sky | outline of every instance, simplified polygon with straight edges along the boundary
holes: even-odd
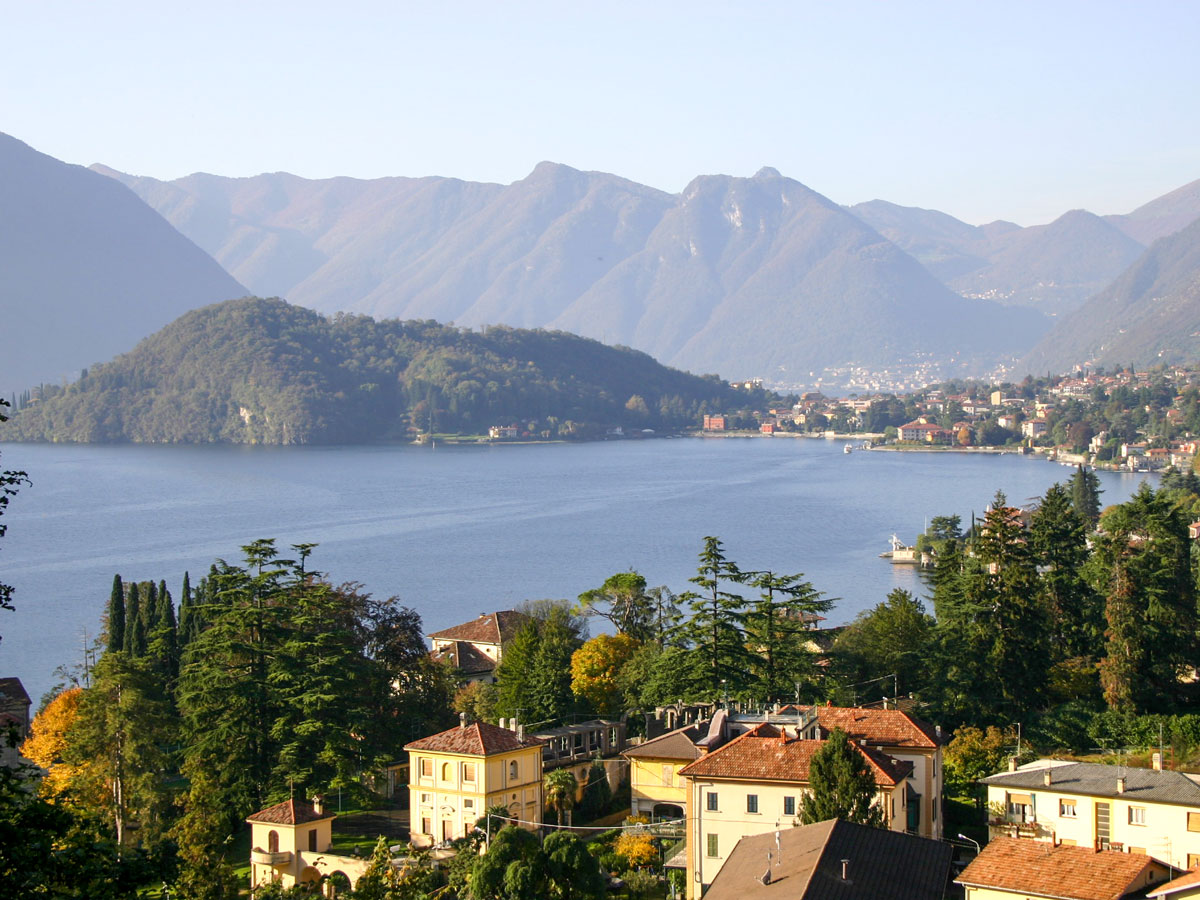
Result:
[[[701,174],[749,175],[768,165],[845,205],[873,199],[942,210],[976,225],[1002,218],[1024,225],[1045,223],[1072,208],[1119,214],[1200,177],[1200,2],[807,2],[467,2],[210,0],[200,3],[0,0],[0,129],[59,160],[169,179],[200,171],[234,177],[282,170],[310,178],[438,175],[503,183],[522,179],[542,160],[612,173],[674,193]]]

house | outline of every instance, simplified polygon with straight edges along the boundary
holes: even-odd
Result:
[[[685,766],[698,759],[707,751],[699,743],[709,734],[709,722],[696,722],[659,736],[624,751],[622,755],[629,763],[629,774],[631,790],[631,816],[643,815],[653,818],[681,818],[686,806],[686,786],[680,772]]]
[[[1097,849],[1112,849],[1150,857],[1180,871],[1200,866],[1200,777],[1169,771],[1043,759],[981,780],[987,787],[989,806],[996,811],[989,826],[993,836],[1004,836]]]
[[[28,736],[31,722],[30,715],[31,701],[19,678],[15,677],[0,678],[0,766],[11,767],[17,765],[20,757],[17,749]],[[9,728],[16,728],[16,742],[11,747],[4,736]]]
[[[836,728],[843,729],[854,742],[869,746],[911,767],[907,786],[905,831],[938,840],[942,837],[943,756],[940,729],[929,726],[903,710],[854,707],[817,706],[810,709],[816,713],[819,732],[809,728],[802,736],[824,738]]]
[[[488,614],[482,614],[474,620],[426,635],[432,644],[432,657],[437,660],[448,660],[458,671],[464,682],[482,681],[492,683],[496,681],[495,670],[502,658],[504,648],[528,620],[526,615],[514,610],[503,610]]]
[[[506,425],[502,426],[490,426],[488,434],[490,440],[511,440],[516,439],[519,435],[519,429],[517,425]]]
[[[810,759],[825,742],[798,738],[784,726],[763,722],[682,768],[679,773],[685,780],[687,835],[687,879],[690,899],[703,895],[739,841],[746,836],[799,824],[800,799],[808,791]],[[896,760],[877,750],[856,744],[875,780],[877,791],[875,803],[882,809],[888,829],[904,832],[906,823],[906,779],[911,773],[911,764]]]
[[[741,839],[705,894],[705,900],[822,900],[826,898],[873,900],[942,900],[950,879],[953,848],[948,844],[902,833],[876,829],[839,820],[829,820],[815,824],[745,837]]]
[[[1048,432],[1049,428],[1048,422],[1043,418],[1036,418],[1023,422],[1021,426],[1021,432],[1023,436],[1033,439],[1040,437]]]
[[[1118,900],[1166,879],[1168,869],[1149,857],[1061,844],[1042,844],[1000,836],[988,843],[955,881],[964,888],[965,900],[1032,900],[1036,898],[1052,898],[1056,900]]]
[[[709,415],[705,414],[703,421],[703,430],[708,431],[726,431],[726,417],[722,415]]]
[[[525,735],[524,726],[519,725],[513,730],[479,722],[468,724],[464,715],[459,725],[446,731],[407,744],[404,749],[409,752],[411,836],[414,842],[426,846],[465,837],[488,807],[502,806],[524,827],[534,827],[541,821],[543,806],[542,778],[543,768],[543,743]]]
[[[1193,870],[1149,892],[1147,896],[1162,900],[1195,900],[1200,897],[1200,870]]]
[[[366,870],[369,860],[335,855],[331,853],[333,813],[325,811],[320,796],[310,801],[288,800],[255,813],[245,820],[251,825],[250,882],[252,888],[277,881],[285,889],[297,884],[319,884],[323,878],[351,887]]]
[[[626,723],[621,720],[595,719],[536,732],[531,736],[542,742],[542,761],[543,773],[556,768],[567,768],[575,776],[578,786],[576,801],[581,801],[588,782],[589,772],[595,761],[601,760],[610,789],[616,790],[624,779],[623,764],[619,757],[626,746]],[[506,722],[502,718],[500,724],[503,728]]]

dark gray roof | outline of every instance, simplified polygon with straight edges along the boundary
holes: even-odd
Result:
[[[696,744],[707,733],[708,722],[701,722],[685,726],[626,750],[621,755],[628,757],[643,757],[657,759],[695,760],[700,758],[704,753]]]
[[[942,900],[949,881],[953,849],[949,844],[908,834],[872,828],[836,819],[801,827],[781,829],[778,833],[782,854],[776,852],[776,831],[742,838],[704,895],[707,900],[780,900],[859,900]],[[760,879],[767,869],[767,852],[772,853],[771,883],[764,885]],[[848,860],[844,880],[842,860]]]
[[[1200,785],[1184,774],[1179,772],[1090,763],[1072,763],[1051,765],[1051,784],[1048,789],[1044,782],[1045,766],[1030,767],[989,776],[981,780],[984,784],[1002,786],[1009,789],[1055,790],[1088,796],[1109,797],[1200,807]],[[1122,775],[1126,780],[1124,793],[1118,791],[1118,779]]]

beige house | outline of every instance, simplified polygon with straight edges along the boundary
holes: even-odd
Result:
[[[459,726],[405,745],[409,754],[411,835],[414,844],[430,845],[466,837],[489,806],[504,806],[512,818],[531,828],[541,822],[543,806],[542,777],[543,743],[525,735],[523,725],[511,730],[479,722],[468,724],[464,721]]]
[[[1116,900],[1131,895],[1143,896],[1146,888],[1167,880],[1167,868],[1148,857],[1067,845],[1049,845],[1002,837],[991,840],[955,881],[964,888],[965,900],[1033,900],[1040,897],[1049,900]]]
[[[631,790],[631,814],[657,818],[678,818],[683,817],[687,802],[687,790],[684,778],[680,773],[683,768],[701,757],[705,751],[698,743],[708,734],[708,722],[691,724],[659,736],[627,750],[621,755],[629,761],[629,774]]]
[[[689,898],[699,898],[712,882],[739,841],[746,836],[799,825],[800,801],[808,789],[811,756],[825,742],[789,736],[785,727],[762,723],[679,770],[685,781],[687,830],[687,874]],[[873,773],[877,788],[875,803],[882,809],[890,831],[906,831],[906,781],[912,767],[872,748],[856,745]]]
[[[325,811],[319,797],[310,802],[291,800],[274,805],[252,815],[246,820],[251,826],[250,880],[251,888],[277,881],[285,888],[298,884],[320,884],[324,878],[324,894],[333,896],[337,885],[352,886],[365,871],[369,860],[337,856],[330,853],[334,814]]]
[[[1042,759],[981,780],[987,787],[989,807],[993,810],[990,825],[991,834],[1096,849],[1111,849],[1150,857],[1179,871],[1200,867],[1200,777],[1178,772]]]
[[[503,649],[527,620],[525,614],[512,610],[504,610],[481,615],[477,619],[426,635],[432,644],[431,655],[436,659],[450,661],[465,682],[482,681],[492,683],[496,682],[495,669],[502,659]]]

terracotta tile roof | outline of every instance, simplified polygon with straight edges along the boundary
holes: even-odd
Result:
[[[1153,867],[1160,871],[1164,868],[1149,857],[1116,851],[1095,851],[1089,848],[1063,845],[1055,846],[1047,842],[1012,838],[994,838],[955,880],[957,884],[1071,900],[1116,900],[1142,884],[1146,869]]]
[[[932,749],[940,745],[933,727],[917,720],[904,711],[863,708],[818,706],[815,710],[822,730],[828,732],[841,727],[853,740],[876,745]]]
[[[435,651],[431,653],[432,658],[437,661],[448,659],[453,666],[463,674],[468,675],[482,674],[493,671],[496,666],[495,661],[479,651],[469,642],[456,640],[447,647],[439,651]]]
[[[1160,898],[1167,898],[1174,893],[1190,887],[1200,888],[1200,868],[1189,872],[1149,892],[1149,896]]]
[[[705,893],[705,900],[912,900],[942,900],[949,880],[953,848],[943,842],[836,820],[779,831],[778,853],[775,831],[742,838]],[[772,854],[770,883],[764,884],[761,879],[766,869],[768,851]],[[848,860],[843,879],[842,860]]]
[[[694,760],[701,757],[702,751],[697,745],[698,741],[704,737],[707,732],[707,723],[695,723],[667,733],[626,750],[621,755],[627,757],[680,760]]]
[[[293,799],[279,803],[258,812],[247,818],[246,822],[253,822],[284,825],[297,825],[336,817],[334,813],[330,812],[317,813],[312,803],[304,800],[297,801]]]
[[[468,641],[478,643],[505,644],[512,638],[528,618],[525,614],[512,610],[505,610],[483,615],[474,620],[429,634],[429,639]]]
[[[538,739],[530,737],[519,739],[516,732],[481,722],[476,722],[464,727],[458,726],[437,734],[423,738],[405,745],[404,749],[436,752],[475,756],[488,756],[543,744]]]
[[[681,774],[691,777],[728,778],[737,780],[807,782],[812,755],[823,745],[825,741],[788,739],[775,726],[763,723],[683,768]],[[896,760],[877,750],[855,746],[866,758],[877,785],[892,788],[912,772],[912,763]]]

